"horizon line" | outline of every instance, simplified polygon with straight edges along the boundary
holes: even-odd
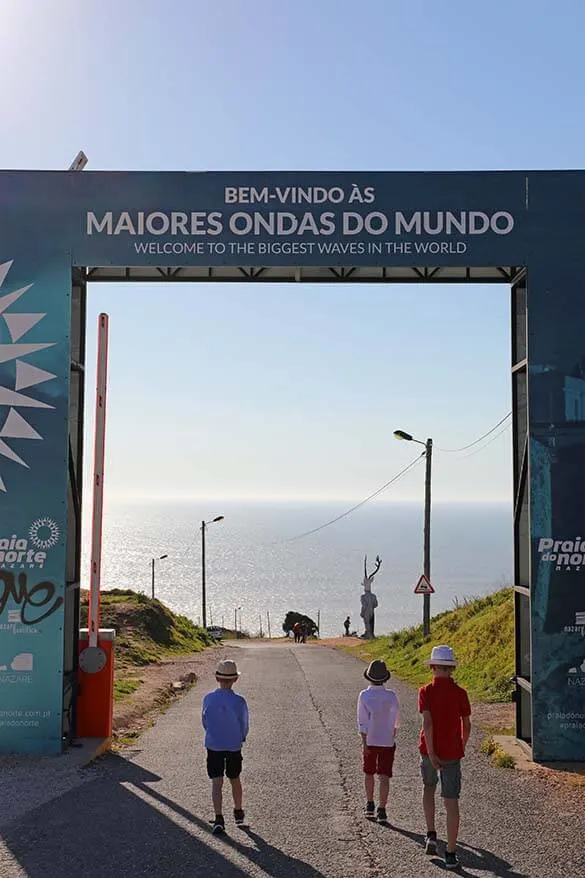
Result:
[[[214,504],[223,503],[272,503],[335,504],[356,503],[356,498],[350,495],[342,496],[232,496],[225,495],[219,496],[194,495],[190,496],[170,495],[115,494],[105,498],[105,502],[132,502],[163,503],[167,502],[184,503],[210,503]],[[513,506],[513,498],[439,498],[433,499],[433,506],[444,505],[504,505]],[[422,499],[401,498],[395,499],[372,500],[367,505],[374,506],[405,505],[422,505]]]

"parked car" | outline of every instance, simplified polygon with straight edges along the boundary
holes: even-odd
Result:
[[[206,630],[211,637],[218,640],[222,638],[223,634],[223,629],[217,626],[208,626]]]

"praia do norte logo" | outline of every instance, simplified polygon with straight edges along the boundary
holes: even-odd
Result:
[[[538,552],[540,556],[540,560],[554,565],[556,570],[561,570],[574,572],[578,572],[585,569],[585,540],[578,536],[573,539],[567,540],[556,540],[552,538],[540,538],[538,544]]]
[[[48,552],[58,544],[60,537],[60,531],[58,525],[53,519],[45,517],[34,520],[29,528],[27,536],[15,534],[0,537],[0,566],[5,569],[42,569],[47,558]]]

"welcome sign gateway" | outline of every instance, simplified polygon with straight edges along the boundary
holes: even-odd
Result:
[[[514,473],[514,573],[517,735],[530,744],[535,760],[584,760],[585,748],[585,172],[344,173],[322,172],[177,173],[0,171],[0,752],[56,753],[74,736],[79,604],[86,292],[89,281],[125,281],[377,283],[503,282],[511,286]]]

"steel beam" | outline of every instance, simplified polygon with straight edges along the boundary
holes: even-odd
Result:
[[[526,622],[530,630],[530,536],[529,481],[528,375],[527,326],[527,285],[525,272],[517,272],[517,282],[512,286],[511,298],[512,353],[513,449],[514,542],[515,681],[516,735],[530,745],[532,740],[532,698],[530,681],[531,643],[525,644],[523,633],[526,629]],[[527,646],[530,654],[525,654]]]
[[[364,267],[339,265],[326,267],[264,266],[111,266],[91,267],[87,268],[87,280],[94,282],[159,282],[164,281],[198,283],[196,282],[281,283],[413,283],[501,283],[512,284],[521,269],[515,266],[488,267],[406,266],[382,266]]]
[[[75,269],[72,280],[71,309],[71,360],[69,402],[69,478],[67,520],[66,566],[64,628],[63,714],[63,736],[70,741],[76,737],[76,711],[80,597],[81,561],[81,527],[83,467],[84,391],[84,379],[86,336],[86,310],[87,290],[85,270]]]

